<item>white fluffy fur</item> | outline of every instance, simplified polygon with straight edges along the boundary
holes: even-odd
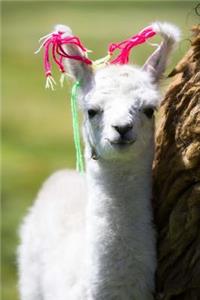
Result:
[[[171,39],[174,43],[177,43],[180,39],[180,32],[179,28],[174,25],[172,25],[166,22],[163,23],[159,22],[155,22],[151,24],[151,25],[155,31],[155,32],[160,34],[163,38],[167,38]]]
[[[152,221],[151,194],[151,170],[154,148],[154,119],[145,115],[145,109],[158,107],[159,101],[159,92],[152,73],[134,66],[119,66],[112,65],[98,71],[91,76],[91,69],[81,66],[77,62],[73,62],[72,69],[76,78],[83,73],[91,81],[80,93],[80,102],[84,115],[84,124],[83,131],[85,143],[86,175],[81,175],[73,171],[61,171],[50,177],[41,190],[35,203],[25,219],[20,232],[22,242],[19,248],[19,286],[22,300],[152,300],[154,289],[154,277],[156,266],[155,233]],[[127,141],[134,142],[123,146],[119,146],[120,135],[115,126],[124,126],[128,124],[132,126],[126,134]],[[99,110],[95,117],[89,118],[88,113],[89,109]]]

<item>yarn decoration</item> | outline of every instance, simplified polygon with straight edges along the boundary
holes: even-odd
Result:
[[[131,37],[130,38],[119,43],[114,43],[110,44],[109,49],[108,51],[111,57],[117,49],[121,50],[119,55],[109,63],[114,64],[127,64],[129,61],[130,52],[132,49],[134,47],[140,44],[145,43],[147,39],[152,37],[157,33],[150,27],[151,26],[144,28],[141,32]]]
[[[45,87],[54,90],[54,86],[56,83],[52,75],[50,59],[50,52],[52,55],[53,61],[55,62],[59,69],[62,74],[61,77],[61,86],[63,83],[64,77],[65,75],[69,76],[65,70],[63,62],[64,58],[77,60],[89,65],[93,64],[91,60],[86,57],[88,51],[84,46],[78,37],[70,35],[71,36],[65,36],[66,32],[58,31],[49,34],[40,39],[41,45],[35,53],[37,54],[44,46],[44,66],[46,78],[46,83]],[[73,129],[74,142],[76,153],[76,168],[80,173],[84,173],[84,168],[83,157],[81,147],[80,135],[79,130],[79,123],[77,107],[77,99],[78,89],[80,86],[80,82],[76,81],[72,88],[71,97],[71,106]],[[72,55],[66,52],[63,46],[69,44],[77,46],[83,55]]]
[[[121,42],[117,43],[111,43],[108,48],[108,54],[104,57],[95,61],[90,60],[87,53],[92,52],[86,48],[78,37],[71,34],[67,35],[66,31],[55,31],[41,38],[39,41],[41,44],[39,48],[35,53],[37,54],[44,47],[44,66],[46,78],[46,83],[45,87],[54,90],[54,86],[56,83],[52,75],[50,59],[50,53],[52,56],[52,58],[62,74],[69,76],[66,71],[63,62],[64,59],[71,59],[80,61],[93,67],[101,67],[107,64],[125,64],[129,63],[129,58],[132,48],[136,46],[146,42],[146,40],[154,36],[156,33],[150,25],[137,34]],[[70,44],[76,46],[80,51],[80,55],[72,55],[66,52],[66,51],[63,47],[64,45],[68,45]],[[115,54],[116,50],[121,50],[117,57],[112,60],[113,55]]]
[[[79,81],[76,81],[73,86],[72,88],[71,97],[71,110],[72,114],[73,130],[74,142],[76,153],[76,169],[81,173],[85,172],[84,171],[83,154],[82,153],[80,137],[79,128],[79,121],[77,107],[77,96],[80,85]]]
[[[87,56],[83,54],[89,52],[83,45],[78,37],[71,35],[66,37],[66,33],[61,31],[57,31],[43,37],[38,41],[40,42],[43,40],[40,47],[39,48],[35,53],[36,55],[44,46],[44,66],[46,78],[46,83],[45,87],[54,90],[54,84],[57,84],[52,76],[50,58],[50,50],[52,55],[53,60],[57,65],[61,73],[68,75],[65,71],[63,60],[64,58],[77,60],[87,64],[92,64],[92,61],[86,57]],[[67,53],[63,48],[63,46],[68,44],[69,46],[69,44],[77,46],[83,55],[72,55]]]
[[[67,76],[71,77],[67,72],[64,65],[63,60],[68,59],[76,60],[91,66],[95,69],[95,68],[99,68],[109,64],[129,64],[129,58],[132,48],[136,46],[146,42],[146,40],[154,36],[156,33],[150,25],[141,31],[137,34],[121,42],[117,43],[111,43],[108,48],[108,52],[106,56],[100,59],[93,61],[88,58],[88,54],[90,51],[86,48],[78,37],[71,34],[71,33],[64,30],[57,30],[41,38],[39,41],[41,44],[39,48],[35,53],[37,54],[44,47],[44,56],[43,60],[46,79],[46,83],[45,87],[54,90],[54,86],[56,83],[52,75],[52,70],[50,59],[50,53],[53,62],[57,65],[61,73],[61,86],[66,75]],[[74,141],[76,153],[76,168],[79,172],[84,173],[84,168],[83,157],[81,147],[79,128],[77,104],[78,92],[79,87],[80,89],[80,82],[76,81],[72,87],[71,100],[71,105],[73,128]],[[72,45],[77,47],[80,51],[80,55],[73,55],[67,52],[68,51],[62,47],[66,45]],[[121,52],[114,58],[112,57],[116,52],[116,50]],[[70,29],[66,27],[61,25],[63,29]]]

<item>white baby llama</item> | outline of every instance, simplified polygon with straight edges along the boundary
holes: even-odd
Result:
[[[153,23],[153,29],[162,35],[164,41],[150,57],[142,68],[129,65],[109,65],[94,72],[90,66],[75,60],[66,60],[68,72],[77,80],[81,80],[81,86],[79,94],[79,101],[84,117],[83,131],[85,147],[86,174],[82,175],[74,171],[59,171],[47,180],[40,192],[34,205],[26,217],[21,228],[21,244],[19,248],[19,287],[22,300],[152,300],[154,292],[154,278],[156,267],[156,240],[152,217],[151,195],[152,191],[152,163],[154,152],[154,111],[159,104],[158,82],[164,71],[169,54],[179,37],[179,32],[177,28],[167,23]],[[75,55],[81,54],[75,46],[67,46],[69,52]]]

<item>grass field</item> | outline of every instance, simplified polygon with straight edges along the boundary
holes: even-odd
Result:
[[[131,2],[97,2],[21,1],[2,1],[2,21],[3,29],[2,34],[3,104],[3,145],[2,150],[3,156],[2,171],[2,237],[3,241],[2,248],[2,300],[18,300],[17,292],[16,257],[16,247],[18,242],[17,231],[23,216],[32,202],[43,180],[54,171],[60,168],[74,168],[75,162],[69,104],[70,83],[63,90],[58,86],[55,92],[44,90],[44,79],[42,65],[42,56],[32,54],[38,46],[38,39],[52,30],[52,25],[59,23],[69,24],[76,34],[80,36],[89,49],[95,50],[91,57],[96,58],[104,56],[109,42],[119,41],[138,31],[154,20],[165,20],[175,23],[182,29],[183,39],[169,67],[169,70],[184,53],[189,46],[189,41],[185,39],[190,37],[189,28],[197,21],[194,10],[196,2]],[[142,64],[152,50],[151,46],[146,45],[134,50],[133,61]]]

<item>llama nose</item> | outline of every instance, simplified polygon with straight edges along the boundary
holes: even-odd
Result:
[[[113,126],[113,129],[114,127],[116,131],[122,136],[123,136],[129,132],[133,127],[132,125],[128,124],[121,126]]]

